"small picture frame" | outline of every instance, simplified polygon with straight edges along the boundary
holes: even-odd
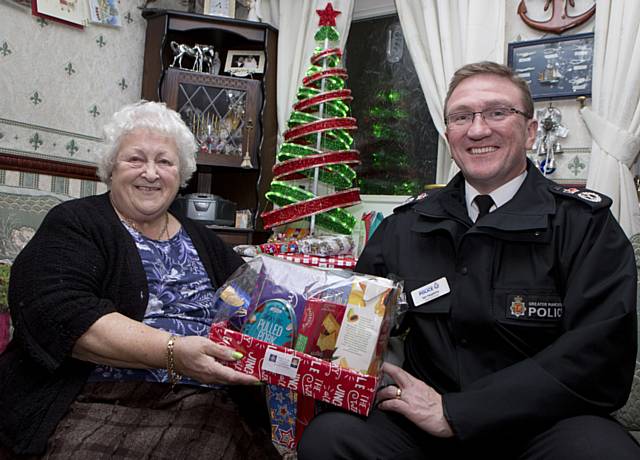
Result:
[[[533,99],[538,100],[561,98],[574,98],[578,96],[591,96],[594,38],[594,33],[586,33],[570,36],[563,36],[530,41],[517,42],[508,44],[508,65],[514,72],[528,83]]]
[[[235,18],[235,6],[236,0],[204,0],[203,14],[207,15],[220,16],[230,18]]]
[[[224,71],[235,76],[246,76],[252,74],[260,74],[264,73],[265,58],[265,54],[263,51],[251,50],[229,50],[226,58]]]

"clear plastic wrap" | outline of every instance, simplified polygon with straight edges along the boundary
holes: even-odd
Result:
[[[292,348],[332,362],[336,365],[370,375],[376,375],[389,333],[396,320],[398,298],[401,288],[400,284],[389,279],[356,273],[346,270],[328,270],[300,265],[266,255],[260,255],[239,268],[217,292],[215,298],[215,322],[227,321],[229,327],[258,339]]]
[[[254,376],[267,383],[267,401],[271,418],[273,443],[281,453],[291,453],[304,428],[315,415],[315,400],[323,401],[362,415],[367,415],[374,402],[379,379],[378,374],[391,329],[395,324],[402,290],[400,283],[384,278],[353,273],[347,270],[323,269],[301,265],[266,255],[260,255],[239,268],[217,292],[215,297],[216,321],[211,328],[210,339],[242,351],[245,357],[237,361],[222,362],[234,369]]]

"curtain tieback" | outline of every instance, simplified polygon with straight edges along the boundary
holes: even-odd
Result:
[[[580,111],[582,117],[595,143],[604,151],[629,168],[631,167],[640,151],[640,136],[637,136],[615,125],[594,111],[589,107],[584,107]]]

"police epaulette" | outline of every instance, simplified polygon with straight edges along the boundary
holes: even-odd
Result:
[[[554,194],[575,199],[588,205],[593,209],[598,209],[610,206],[612,202],[610,198],[595,191],[584,188],[568,187],[560,185],[552,185],[549,190]]]
[[[423,200],[428,196],[428,192],[424,192],[414,197],[411,197],[405,201],[405,202],[398,206],[393,209],[393,212],[396,213],[401,212],[408,209],[412,206]]]

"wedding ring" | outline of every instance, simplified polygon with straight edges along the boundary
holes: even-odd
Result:
[[[395,398],[397,399],[401,399],[402,393],[402,389],[398,387],[397,386]]]

